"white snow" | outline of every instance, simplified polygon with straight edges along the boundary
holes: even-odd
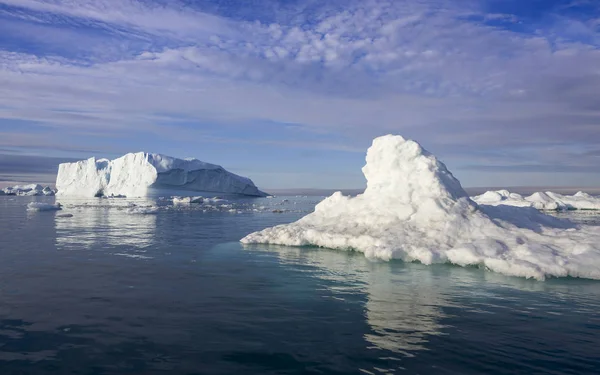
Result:
[[[30,211],[52,211],[61,210],[61,203],[51,204],[39,202],[30,202],[27,206],[27,210]]]
[[[2,190],[2,195],[7,195],[30,196],[51,196],[55,195],[55,191],[48,186],[44,186],[37,184],[31,184],[27,185],[16,185],[12,187],[8,187]]]
[[[90,197],[99,196],[115,196],[140,197],[148,196],[151,190],[172,190],[199,191],[256,196],[266,195],[259,190],[250,179],[236,175],[217,165],[207,163],[194,159],[179,159],[157,154],[140,152],[127,154],[119,158],[112,160],[92,158],[74,163],[64,163],[59,165],[56,185],[60,196]]]
[[[504,205],[522,207],[532,207],[541,210],[600,210],[600,198],[592,196],[584,192],[579,192],[573,195],[563,195],[552,192],[537,192],[527,197],[524,197],[518,194],[508,192],[507,190],[501,190],[497,191],[489,191],[483,194],[471,198],[477,203],[483,205]]]
[[[475,265],[508,275],[540,279],[550,276],[561,277],[568,276],[600,279],[600,227],[580,225],[543,214],[531,207],[520,207],[479,205],[470,199],[459,183],[441,162],[415,142],[398,136],[390,135],[376,138],[368,151],[363,172],[367,180],[367,188],[364,193],[354,197],[343,196],[339,191],[317,205],[314,212],[291,224],[281,225],[250,234],[240,241],[244,243],[266,243],[297,246],[311,245],[336,249],[362,251],[366,256],[388,260],[396,258],[406,261],[419,261],[425,264],[438,263],[451,263],[463,266]]]
[[[181,205],[198,203],[202,203],[204,202],[204,198],[200,196],[192,197],[183,197],[175,196],[171,198],[174,205]]]

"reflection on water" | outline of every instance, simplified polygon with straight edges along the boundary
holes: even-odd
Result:
[[[448,316],[442,311],[442,307],[452,306],[448,289],[440,288],[439,277],[435,272],[408,272],[400,262],[387,263],[369,261],[359,254],[321,249],[296,248],[272,245],[244,245],[246,249],[273,251],[277,253],[282,263],[316,266],[323,271],[314,275],[328,282],[327,286],[337,298],[344,300],[345,295],[363,293],[366,297],[365,318],[373,331],[365,335],[365,339],[375,348],[392,352],[411,357],[415,351],[424,350],[429,336],[439,335],[444,327],[439,320]]]
[[[465,316],[472,316],[471,325],[476,328],[482,316],[497,316],[490,321],[497,325],[521,328],[513,319],[527,317],[538,322],[548,320],[549,324],[529,334],[543,342],[554,340],[553,320],[561,321],[567,315],[584,325],[600,306],[600,289],[596,280],[556,279],[543,282],[513,277],[509,277],[480,269],[443,265],[428,266],[416,263],[368,261],[361,254],[323,249],[290,247],[271,245],[244,245],[245,249],[253,251],[268,251],[277,255],[281,263],[299,267],[308,265],[319,268],[321,272],[312,272],[311,276],[327,281],[326,286],[339,299],[343,301],[350,295],[365,294],[364,318],[372,330],[363,336],[373,349],[400,354],[395,359],[400,360],[404,357],[413,357],[423,350],[430,350],[436,346],[432,341],[452,342],[452,338],[444,339],[459,326],[465,326]],[[510,334],[504,336],[498,331],[498,339],[511,340]],[[600,323],[600,319],[594,319],[594,324]],[[482,324],[484,333],[489,329]],[[585,330],[585,326],[574,328]],[[523,354],[530,348],[524,347]],[[575,343],[582,338],[575,338]]]
[[[71,250],[85,248],[90,248],[95,245],[102,245],[110,247],[117,247],[122,246],[131,247],[138,252],[153,244],[156,228],[157,215],[140,213],[140,209],[156,206],[156,201],[148,199],[142,199],[133,201],[120,199],[67,199],[61,198],[60,203],[64,206],[61,213],[74,215],[71,217],[56,217],[55,223],[57,236],[56,240],[57,248],[64,250]],[[136,256],[130,252],[126,255]]]

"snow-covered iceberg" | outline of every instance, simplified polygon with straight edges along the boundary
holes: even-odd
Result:
[[[425,150],[416,142],[397,136],[388,135],[375,139],[368,151],[363,172],[367,180],[367,187],[364,193],[355,197],[347,197],[338,192],[317,205],[314,212],[291,224],[281,225],[250,234],[240,241],[244,243],[266,243],[296,246],[312,245],[329,248],[362,251],[367,256],[386,260],[397,258],[407,261],[419,261],[426,264],[447,262],[463,266],[481,266],[503,274],[540,279],[550,276],[569,276],[600,279],[600,227],[580,225],[544,214],[530,207],[489,206],[479,205],[470,199],[458,181],[436,157]]]
[[[10,187],[4,188],[2,191],[3,195],[31,196],[55,196],[55,191],[48,186],[44,186],[37,184],[30,184],[28,185],[17,185]]]
[[[504,205],[520,207],[532,207],[541,210],[557,210],[561,211],[570,210],[600,210],[600,198],[591,195],[581,191],[573,195],[563,195],[552,192],[537,192],[524,198],[521,194],[512,193],[506,190],[499,190],[497,191],[488,191],[481,195],[476,196],[471,198],[480,205]]]
[[[144,197],[150,195],[151,191],[196,191],[229,194],[238,194],[252,196],[266,196],[254,184],[250,179],[229,172],[220,166],[203,162],[196,159],[179,159],[158,154],[140,152],[127,154],[114,160],[92,158],[74,163],[60,163],[56,184],[59,196],[71,196],[84,197],[109,196]]]

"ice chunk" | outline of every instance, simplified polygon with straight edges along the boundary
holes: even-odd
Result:
[[[54,195],[54,190],[48,186],[44,186],[37,184],[31,184],[27,185],[17,185],[12,187],[8,187],[3,190],[4,194],[7,195],[30,196],[40,196],[45,195],[47,196]]]
[[[510,193],[504,189],[497,191],[490,191],[478,196],[472,197],[473,200],[482,205],[501,205],[523,207],[533,207],[540,210],[600,210],[600,198],[592,196],[581,191],[572,196],[559,194],[552,192],[537,192],[527,197],[523,197],[518,194]]]
[[[183,205],[197,203],[202,203],[204,202],[204,198],[200,196],[192,197],[180,197],[176,196],[172,198],[172,201],[174,205]]]
[[[190,204],[191,202],[192,197],[179,197],[177,196],[172,198],[172,201],[174,205],[183,205]]]
[[[367,180],[367,187],[364,193],[354,197],[343,196],[339,191],[317,205],[314,212],[291,224],[281,225],[250,234],[240,241],[244,243],[266,243],[297,246],[311,245],[330,248],[361,251],[367,256],[386,260],[397,258],[407,261],[419,261],[426,264],[447,262],[463,266],[476,265],[508,275],[540,279],[550,276],[570,276],[600,279],[600,227],[581,226],[543,214],[529,207],[479,206],[468,197],[458,181],[437,158],[426,151],[416,142],[397,136],[388,135],[376,138],[368,151],[363,171]]]
[[[39,202],[30,202],[27,206],[27,210],[32,211],[52,211],[61,210],[61,203],[51,204]]]
[[[42,194],[45,196],[53,196],[55,195],[55,191],[48,186],[47,186],[42,189]]]
[[[140,214],[144,215],[149,214],[154,214],[158,213],[159,209],[159,208],[155,206],[143,207],[137,206],[135,206],[128,209],[127,210],[128,213],[133,214]]]
[[[178,190],[212,192],[256,196],[266,195],[259,190],[250,179],[236,175],[217,165],[207,163],[194,159],[179,159],[157,154],[140,152],[127,154],[119,158],[112,160],[92,158],[74,163],[64,163],[59,165],[56,185],[60,196],[77,196],[81,197],[110,196],[144,197],[149,195],[150,190]]]

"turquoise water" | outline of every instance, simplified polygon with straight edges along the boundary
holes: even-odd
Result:
[[[507,277],[475,268],[371,261],[356,253],[322,249],[267,246],[243,246],[237,241],[247,233],[272,225],[293,221],[310,211],[318,199],[305,197],[229,201],[207,206],[172,207],[167,201],[136,201],[137,206],[158,205],[161,209],[151,216],[129,213],[129,200],[66,201],[64,210],[56,212],[26,212],[26,204],[36,198],[0,197],[0,374],[396,374],[600,374],[600,282],[580,279],[554,279],[543,282]],[[587,214],[574,219],[597,225],[597,216]],[[36,199],[53,203],[51,198]]]

